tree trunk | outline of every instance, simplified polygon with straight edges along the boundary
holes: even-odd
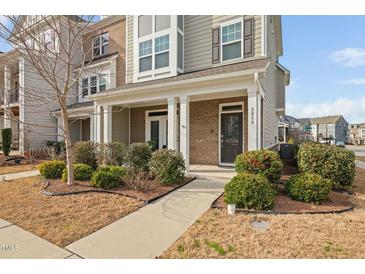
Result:
[[[66,111],[62,111],[62,115],[64,131],[64,138],[66,150],[66,154],[67,168],[68,179],[67,184],[69,185],[73,185],[74,183],[74,177],[73,158],[73,153],[71,140],[70,135],[68,122],[67,115]]]

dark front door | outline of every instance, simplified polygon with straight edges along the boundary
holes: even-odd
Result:
[[[234,163],[235,157],[243,151],[243,134],[242,130],[243,122],[243,113],[242,112],[238,113],[222,113],[221,116],[221,163]]]

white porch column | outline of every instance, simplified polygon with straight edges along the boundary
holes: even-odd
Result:
[[[94,120],[93,118],[94,124],[93,128],[94,132],[93,137],[93,141],[97,143],[101,143],[102,141],[102,133],[103,131],[101,127],[102,125],[102,120],[103,116],[102,109],[103,109],[101,105],[94,104]]]
[[[186,173],[190,172],[189,171],[189,118],[189,97],[187,96],[180,96],[180,147],[180,151],[182,154],[185,160],[186,164]]]
[[[103,138],[104,143],[111,143],[112,141],[112,106],[103,106],[103,116],[104,140]]]
[[[5,65],[4,68],[4,99],[3,97],[4,103],[4,128],[11,128],[10,111],[9,103],[9,99],[11,88],[11,70],[9,66]]]
[[[248,116],[248,150],[256,150],[260,148],[261,144],[261,124],[261,117],[260,119],[261,111],[261,97],[257,89],[256,88],[252,88],[247,90],[248,96],[248,108],[247,112]]]
[[[167,99],[168,103],[168,149],[178,150],[177,149],[177,101],[175,97],[171,97]]]
[[[90,116],[90,141],[95,141],[94,136],[94,119],[95,121],[94,116],[94,114],[93,114],[91,115]]]

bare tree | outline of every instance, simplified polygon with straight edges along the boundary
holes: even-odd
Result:
[[[57,104],[63,124],[60,128],[61,134],[65,141],[68,179],[67,185],[74,184],[73,154],[71,142],[69,123],[69,115],[66,107],[79,96],[78,85],[80,77],[84,72],[87,65],[86,55],[82,47],[82,37],[83,33],[88,27],[92,21],[92,15],[87,18],[80,16],[55,16],[45,15],[43,16],[33,16],[30,20],[28,16],[5,16],[7,24],[1,22],[5,20],[0,20],[0,39],[7,40],[24,61],[23,69],[37,77],[41,78],[47,85],[47,93],[43,90],[22,89],[23,96],[35,104]],[[40,127],[57,127],[57,125],[32,121],[31,124]],[[33,108],[35,112],[38,108]],[[8,108],[3,111],[9,111]],[[27,122],[19,121],[25,124]]]

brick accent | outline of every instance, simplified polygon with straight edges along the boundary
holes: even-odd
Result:
[[[229,98],[194,102],[190,102],[190,164],[196,164],[219,165],[219,149],[218,145],[219,139],[219,104],[224,103],[244,101],[244,151],[247,151],[248,144],[247,139],[247,133],[248,129],[247,122],[247,98],[243,97],[237,97],[233,98]]]
[[[116,75],[117,73],[116,82],[116,87],[121,86],[125,84],[125,33],[126,35],[125,26],[125,18],[121,18],[120,20],[114,21],[108,25],[99,27],[91,32],[88,33],[83,36],[83,46],[85,54],[85,60],[92,60],[92,38],[103,33],[108,32],[109,34],[109,46],[108,53],[119,53],[116,62]]]
[[[194,164],[219,165],[219,149],[218,145],[219,137],[219,104],[233,102],[244,102],[244,151],[247,151],[248,145],[248,137],[247,97],[239,97],[229,98],[192,102],[190,104],[190,136],[190,163]],[[131,129],[130,136],[131,143],[141,142],[145,142],[145,112],[149,110],[162,109],[167,109],[167,105],[161,105],[157,106],[131,108],[131,115],[130,120],[131,124],[130,131]]]

